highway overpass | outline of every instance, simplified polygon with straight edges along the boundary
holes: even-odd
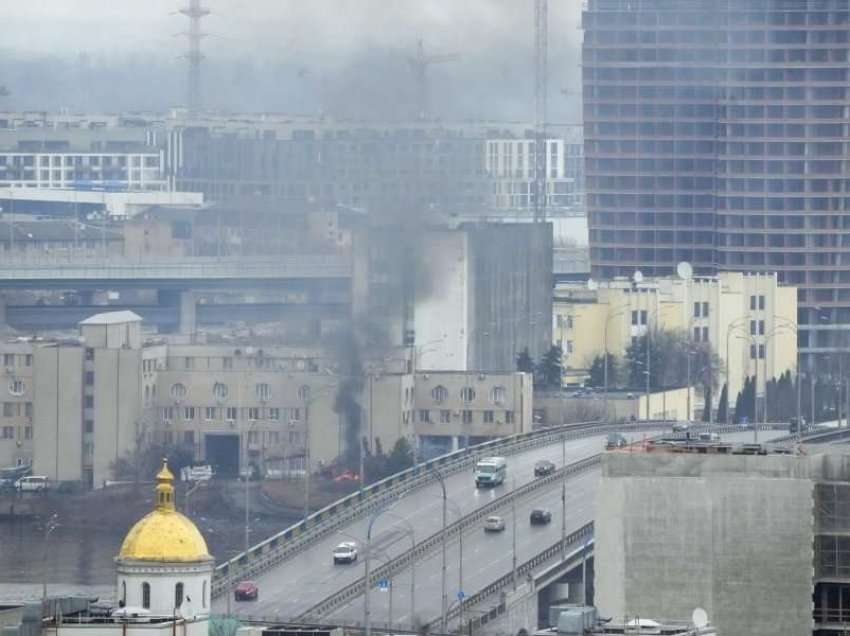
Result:
[[[353,516],[316,540],[308,542],[268,570],[246,574],[259,583],[260,601],[233,605],[233,612],[243,616],[294,619],[316,622],[327,620],[351,622],[362,620],[362,564],[332,565],[331,549],[342,540],[356,540],[363,550],[367,521],[365,514]],[[532,467],[539,459],[548,459],[562,467],[564,451],[567,466],[600,454],[608,429],[596,428],[577,433],[564,444],[554,433],[546,442],[509,455],[509,482],[493,490],[476,490],[469,466],[444,478],[450,501],[449,522],[501,504],[498,500],[517,488],[531,491],[515,500],[517,525],[517,560],[521,563],[557,542],[561,536],[560,478],[548,479],[537,489]],[[442,498],[439,483],[432,482],[377,503],[373,511],[391,502],[391,514],[381,515],[373,531],[374,568],[378,568],[382,560],[393,560],[403,555],[412,547],[405,529],[407,521],[414,527],[417,546],[440,531]],[[464,540],[464,593],[469,596],[511,570],[513,513],[509,504],[497,512],[507,519],[508,529],[503,534],[485,535],[478,519],[462,529]],[[441,552],[432,540],[427,548],[416,551],[417,618],[428,623],[441,613]],[[591,521],[599,470],[592,458],[567,477],[566,532],[577,530]],[[406,566],[395,572],[394,621],[403,624],[411,622],[408,588],[410,573]],[[459,533],[454,533],[449,550],[447,579],[449,599],[456,599],[459,585]],[[372,618],[382,623],[388,615],[389,593],[372,592]],[[548,526],[529,528],[529,511],[537,505],[551,509],[554,518]],[[657,426],[626,433],[634,440],[661,431]],[[752,441],[752,431],[727,435],[730,441]],[[223,612],[226,607],[225,599],[217,598],[213,609]],[[219,577],[218,592],[226,588]],[[231,578],[242,578],[239,570]]]
[[[290,280],[347,279],[352,275],[349,259],[335,255],[309,256],[282,256],[272,258],[233,258],[201,257],[139,260],[115,258],[99,259],[86,259],[54,257],[9,259],[0,263],[0,289],[64,289],[88,290],[130,288],[150,288],[164,290],[195,290],[227,288],[237,283],[245,287],[268,287]]]

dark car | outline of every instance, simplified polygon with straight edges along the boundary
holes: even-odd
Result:
[[[252,581],[243,581],[238,583],[234,591],[234,596],[236,601],[251,600],[258,600],[258,587],[256,583]]]
[[[612,433],[607,436],[606,441],[605,448],[608,450],[620,448],[625,447],[628,443],[626,438],[622,435],[618,433]]]
[[[534,509],[530,515],[530,521],[531,525],[545,525],[551,522],[551,511],[544,509]]]
[[[541,460],[535,463],[534,470],[534,474],[536,477],[540,477],[549,475],[555,472],[556,467],[554,463],[548,460]]]

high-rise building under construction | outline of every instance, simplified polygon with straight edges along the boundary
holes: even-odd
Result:
[[[638,269],[651,276],[672,273],[679,261],[690,261],[698,274],[729,270],[778,273],[780,281],[799,287],[799,341],[802,355],[844,351],[850,343],[850,154],[848,139],[850,91],[850,6],[846,0],[584,0],[583,74],[587,203],[593,275],[600,278],[631,274]]]

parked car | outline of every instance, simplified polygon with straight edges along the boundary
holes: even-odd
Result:
[[[333,478],[333,481],[337,483],[358,481],[359,479],[357,474],[350,470],[346,470]]]
[[[494,515],[490,516],[485,520],[484,527],[485,532],[500,532],[505,530],[505,522],[503,518],[499,516]]]
[[[689,424],[686,422],[678,422],[673,425],[672,430],[674,433],[679,432],[689,432]]]
[[[15,490],[15,482],[11,479],[6,479],[0,478],[0,493],[5,492],[11,491]]]
[[[627,439],[621,434],[617,433],[612,433],[607,436],[605,446],[606,450],[610,450],[625,447],[628,443]]]
[[[353,542],[343,542],[336,546],[333,551],[333,556],[334,564],[347,563],[352,563],[356,561],[358,556],[357,545]]]
[[[551,522],[551,511],[544,509],[534,509],[530,515],[530,521],[531,525],[545,525]]]
[[[49,486],[49,482],[47,476],[29,476],[18,479],[15,483],[15,487],[18,491],[25,492],[31,492],[46,491]]]
[[[535,463],[534,470],[534,474],[536,477],[540,477],[549,475],[555,472],[556,467],[554,463],[548,460],[541,460]]]
[[[705,442],[717,442],[721,441],[721,437],[719,433],[713,432],[704,432],[699,434],[699,440]]]
[[[251,600],[258,600],[258,587],[256,583],[252,581],[242,581],[236,585],[234,592],[234,597],[236,601]]]

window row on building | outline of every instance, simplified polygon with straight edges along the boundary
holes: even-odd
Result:
[[[482,423],[487,424],[514,424],[514,412],[509,410],[503,411],[486,410],[480,411],[474,411],[466,409],[458,411],[454,411],[449,409],[442,409],[434,411],[427,409],[419,409],[418,414],[418,421],[421,423],[432,423],[449,424],[458,420],[458,419],[464,424]]]
[[[292,408],[272,407],[220,407],[214,406],[198,407],[194,406],[172,407],[160,408],[160,416],[163,421],[168,422],[179,420],[186,421],[193,421],[201,419],[205,421],[222,421],[233,422],[241,420],[254,421],[289,422],[297,422],[301,421],[303,410],[299,407]]]

